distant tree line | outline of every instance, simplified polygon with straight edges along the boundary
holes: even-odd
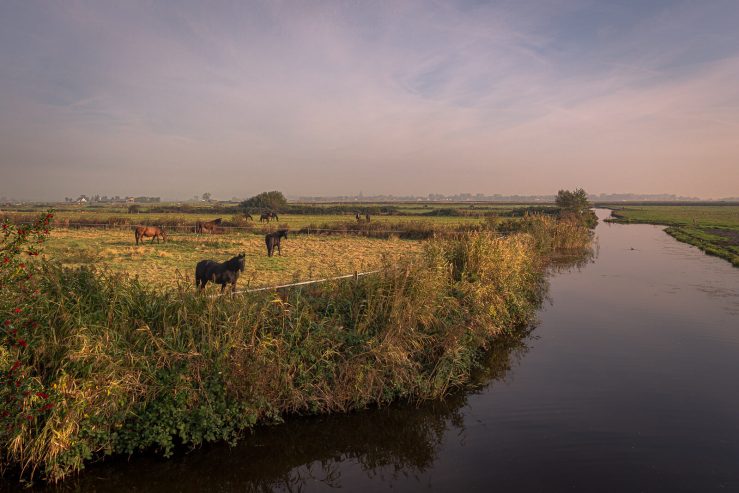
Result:
[[[65,202],[70,203],[109,203],[124,202],[147,203],[158,203],[162,201],[160,197],[141,196],[135,197],[131,196],[121,197],[116,195],[111,197],[96,195],[89,196],[82,194],[77,197],[76,199],[71,197],[65,197]]]

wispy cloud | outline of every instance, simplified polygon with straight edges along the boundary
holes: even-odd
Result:
[[[213,5],[194,4],[6,3],[0,6],[0,161],[6,177],[0,193],[58,197],[93,188],[106,193],[148,193],[182,197],[206,189],[220,196],[247,195],[270,187],[296,194],[364,192],[415,193],[460,191],[546,193],[560,186],[584,186],[593,191],[662,191],[705,196],[736,195],[739,172],[736,138],[739,122],[739,36],[731,22],[739,13],[737,3],[636,2],[629,6],[584,0],[543,2],[259,2]]]

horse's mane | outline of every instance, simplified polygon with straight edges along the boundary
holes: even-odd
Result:
[[[240,259],[244,257],[236,256],[223,263],[223,266],[230,270],[238,270],[240,267]]]

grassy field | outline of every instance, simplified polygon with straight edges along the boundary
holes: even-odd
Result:
[[[615,222],[626,223],[642,223],[668,225],[666,232],[679,240],[696,246],[708,254],[717,256],[728,260],[735,266],[739,266],[739,206],[734,205],[718,206],[692,206],[681,205],[677,206],[630,206],[614,209],[613,214]]]
[[[371,222],[393,223],[414,221],[429,224],[451,225],[477,223],[491,215],[509,217],[528,207],[524,204],[511,205],[497,204],[422,204],[388,204],[374,203],[370,204],[310,204],[313,213],[280,213],[279,226],[294,229],[340,222],[355,221],[354,215],[357,211],[362,214],[365,209],[387,208],[388,212],[382,214],[371,213]],[[50,206],[56,209],[56,223],[59,227],[69,223],[106,224],[152,224],[170,226],[194,226],[196,221],[207,221],[220,218],[229,226],[252,227],[260,230],[267,225],[259,222],[258,213],[252,211],[253,221],[247,221],[234,204],[191,205],[183,206],[171,204],[141,205],[139,213],[128,213],[126,206],[112,205],[84,205],[55,204]],[[42,209],[42,205],[4,209],[1,214],[21,221],[33,217],[33,213]],[[339,213],[328,210],[336,207],[346,209]],[[302,204],[289,204],[295,208],[300,208]]]
[[[490,226],[490,213],[502,218],[517,215],[526,205],[476,204],[413,204],[363,204],[375,207],[395,207],[392,215],[372,215],[370,225],[363,220],[358,224],[353,214],[280,214],[280,220],[269,223],[246,222],[240,214],[229,215],[213,209],[235,207],[235,204],[197,205],[188,212],[144,212],[129,214],[125,206],[84,206],[60,204],[54,219],[55,228],[45,249],[45,258],[57,260],[67,267],[95,266],[111,273],[124,273],[156,286],[173,287],[181,283],[192,284],[196,262],[205,259],[223,261],[243,251],[247,254],[246,270],[239,281],[239,288],[246,289],[371,270],[384,263],[397,261],[401,255],[417,254],[422,248],[420,241],[400,239],[394,233],[381,240],[375,232],[413,230],[414,238],[429,237],[425,233],[442,231],[446,229]],[[375,228],[372,232],[363,231],[358,234],[320,235],[291,234],[283,247],[283,257],[266,257],[263,234],[278,228],[288,228],[292,233],[309,228],[342,228],[350,227]],[[165,224],[170,238],[167,243],[135,245],[132,226],[136,224]],[[221,217],[225,224],[236,225],[235,229],[223,228],[222,234],[199,235],[189,232],[196,221],[208,221]],[[451,209],[478,214],[478,216],[442,215],[424,215],[431,211],[447,211]],[[2,212],[18,221],[34,215],[28,209]],[[173,204],[142,205],[142,211],[152,208],[177,206]],[[354,204],[327,204],[319,207],[354,206]]]
[[[165,243],[151,244],[149,239],[136,247],[132,233],[128,231],[80,230],[61,229],[53,232],[45,248],[45,257],[58,260],[68,267],[97,266],[114,273],[126,273],[157,286],[173,286],[180,282],[193,284],[194,269],[197,262],[204,259],[224,261],[242,252],[247,254],[246,268],[239,281],[239,288],[258,287],[374,269],[384,261],[392,261],[400,256],[418,253],[422,247],[420,241],[393,239],[386,240],[349,236],[294,235],[283,241],[283,256],[267,257],[263,236],[245,233],[234,233],[226,235],[208,235],[182,234],[174,235]]]
[[[292,235],[284,242],[283,257],[266,258],[263,236],[246,233],[215,235],[175,234],[168,243],[135,245],[131,230],[54,230],[43,244],[47,262],[36,262],[33,250],[5,249],[0,287],[0,310],[7,318],[0,329],[0,403],[6,403],[0,418],[0,471],[57,480],[83,468],[86,462],[108,455],[155,451],[168,456],[179,446],[195,446],[216,440],[236,441],[244,431],[260,423],[274,423],[291,414],[344,412],[403,399],[435,399],[467,383],[482,354],[498,337],[526,327],[543,295],[545,266],[556,252],[586,254],[593,235],[582,220],[541,215],[503,223],[487,223],[484,229],[432,236],[427,240],[378,239],[349,235]],[[224,260],[244,250],[248,265],[239,287],[255,287],[380,267],[377,275],[281,290],[215,298],[202,296],[195,291],[191,275],[198,259]],[[25,231],[5,237],[38,241],[27,229],[46,230],[42,220],[34,226],[5,224],[7,231]],[[96,266],[92,269],[72,269],[68,266]]]

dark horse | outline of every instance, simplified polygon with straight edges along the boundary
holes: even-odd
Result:
[[[273,257],[274,248],[276,247],[279,254],[281,257],[281,251],[280,244],[282,238],[287,238],[288,230],[282,229],[265,235],[265,240],[267,248],[267,253],[269,257]]]
[[[211,221],[203,222],[200,221],[196,222],[195,231],[197,233],[214,233],[218,232],[218,228],[221,224],[222,220],[220,217]]]
[[[251,220],[252,221],[254,220],[251,214],[250,214],[246,212],[245,211],[244,216],[245,220],[247,221]]]
[[[270,222],[271,219],[279,220],[279,219],[278,215],[274,212],[265,212],[260,215],[260,222]]]
[[[233,292],[236,290],[236,285],[240,272],[243,272],[245,267],[245,253],[242,253],[225,262],[221,263],[211,260],[201,260],[196,266],[195,274],[196,284],[201,290],[204,289],[208,281],[221,285],[221,293],[223,293],[227,284],[231,284]]]
[[[166,234],[161,227],[151,226],[137,226],[135,229],[135,235],[136,245],[143,241],[144,237],[150,237],[152,238],[151,242],[153,243],[156,238],[158,244],[160,239],[166,242]]]

